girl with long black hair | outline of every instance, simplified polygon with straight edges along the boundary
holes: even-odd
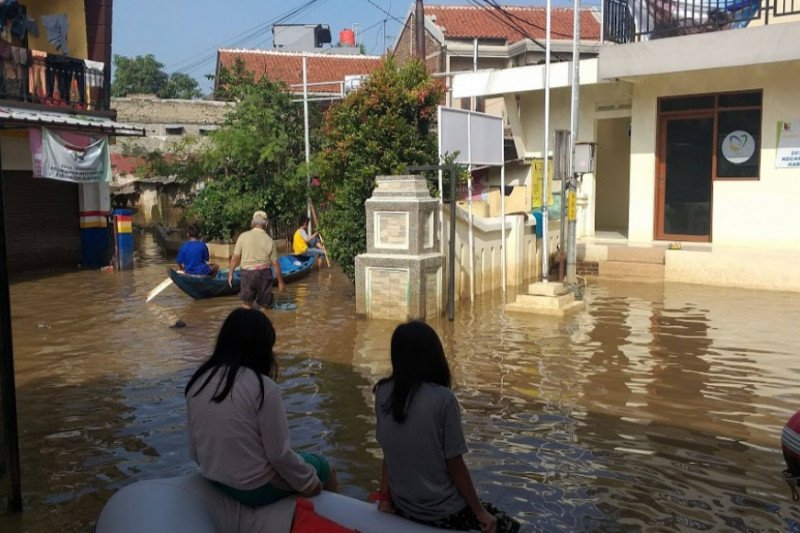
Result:
[[[213,354],[192,376],[185,389],[188,417],[190,457],[199,464],[202,474],[224,492],[243,504],[254,507],[269,504],[296,493],[312,497],[323,489],[335,491],[339,488],[335,473],[324,457],[314,454],[296,453],[291,449],[287,419],[280,391],[276,383],[277,367],[273,350],[276,340],[276,333],[270,321],[262,312],[249,309],[237,309],[228,316],[220,331]]]
[[[396,327],[391,340],[392,375],[378,382],[374,389],[377,425],[376,434],[384,455],[382,470],[381,490],[373,496],[379,500],[379,508],[432,526],[447,529],[479,529],[485,532],[517,532],[520,524],[495,507],[480,500],[463,457],[467,451],[458,403],[451,389],[451,374],[440,339],[434,330],[424,322],[413,321]]]

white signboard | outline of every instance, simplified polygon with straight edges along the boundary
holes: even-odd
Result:
[[[111,175],[110,159],[107,136],[91,137],[74,134],[64,134],[41,127],[41,134],[37,136],[38,130],[32,129],[30,134],[34,176],[78,183],[110,181]]]
[[[503,118],[495,115],[439,106],[439,156],[457,154],[454,162],[467,165],[494,166],[500,166],[504,165]]]
[[[778,121],[778,139],[776,155],[776,168],[800,168],[800,120],[794,120],[790,121]]]

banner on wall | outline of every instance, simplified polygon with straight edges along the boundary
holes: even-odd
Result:
[[[790,121],[778,121],[778,138],[776,156],[776,168],[800,168],[800,120],[794,120]]]
[[[111,168],[107,135],[89,136],[67,132],[58,132],[44,128],[38,129],[32,128],[29,132],[33,163],[34,177],[47,178],[76,183],[107,182],[111,180]]]

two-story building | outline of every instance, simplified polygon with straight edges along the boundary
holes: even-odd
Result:
[[[698,0],[663,3],[652,0],[604,0],[604,31],[607,42],[596,59],[580,61],[579,141],[596,142],[596,172],[583,175],[579,193],[579,235],[583,240],[583,259],[600,262],[600,270],[631,278],[638,273],[667,280],[800,291],[800,215],[794,207],[800,191],[800,39],[800,4],[773,0],[712,4]],[[541,157],[544,146],[542,66],[531,66],[500,71],[461,75],[454,82],[455,97],[502,96],[511,113],[515,141],[523,153]],[[571,64],[554,65],[552,79],[551,131],[569,128]],[[641,268],[622,259],[645,249],[651,267]],[[666,250],[668,243],[681,242],[680,250]]]
[[[143,131],[116,123],[110,105],[110,85],[113,0],[5,0],[0,6],[0,61],[3,67],[0,79],[0,150],[8,269],[13,272],[53,267],[99,266],[107,263],[109,242],[107,216],[110,207],[107,181],[110,177],[108,137],[120,135],[142,135]]]

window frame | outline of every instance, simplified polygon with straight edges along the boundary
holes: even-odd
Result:
[[[763,142],[764,116],[763,108],[764,104],[762,89],[739,91],[729,91],[723,92],[659,97],[657,103],[657,116],[667,116],[698,112],[712,112],[714,121],[713,134],[712,172],[711,177],[712,181],[724,181],[743,182],[760,180]],[[718,176],[719,126],[719,114],[731,111],[756,111],[760,113],[759,121],[758,142],[757,153],[753,155],[757,160],[756,172],[754,176],[744,176],[740,177],[730,176]],[[715,106],[709,107],[686,109],[671,111],[662,111],[662,104],[666,101],[697,97],[707,97],[713,96]],[[756,94],[760,95],[761,105],[728,106],[720,107],[720,96],[739,94]]]

